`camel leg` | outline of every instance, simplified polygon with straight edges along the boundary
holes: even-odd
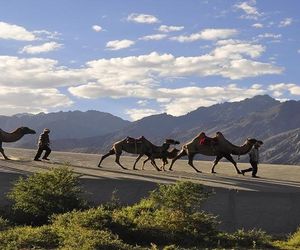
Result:
[[[150,158],[151,160],[152,167],[153,165],[155,167],[157,171],[161,171],[161,169],[157,167],[156,163],[153,157]]]
[[[1,146],[0,149],[0,151],[3,156],[5,160],[11,160],[5,155],[4,150]]]
[[[98,165],[99,168],[101,168],[101,164],[104,159],[111,155],[115,154],[115,152],[112,148],[108,153],[102,156],[100,161]]]
[[[136,170],[136,165],[137,163],[144,154],[140,154],[137,158],[133,166],[133,170]]]
[[[226,154],[228,155],[224,155],[225,158],[233,164],[238,174],[241,174],[240,170],[238,169],[237,164],[234,160],[230,154]]]
[[[198,170],[193,164],[193,159],[195,155],[196,154],[189,154],[188,157],[188,164],[192,167],[193,167],[196,172],[200,173],[202,172]]]
[[[224,156],[218,155],[217,155],[215,160],[214,161],[213,166],[211,170],[211,173],[217,173],[214,171],[215,167],[218,163],[223,157]]]
[[[120,159],[121,153],[116,153],[116,157],[115,162],[123,169],[127,170],[127,168],[123,167],[121,163],[120,164]]]
[[[165,165],[169,164],[168,163],[168,160],[165,158],[162,159],[163,164],[162,165],[161,170],[165,171]]]
[[[172,167],[176,160],[177,160],[183,156],[187,155],[186,151],[184,149],[180,151],[177,156],[173,158],[171,164],[169,168],[169,170],[172,170]]]
[[[144,167],[145,163],[149,161],[150,159],[150,157],[149,157],[145,160],[144,161],[142,166],[142,170],[144,170]]]

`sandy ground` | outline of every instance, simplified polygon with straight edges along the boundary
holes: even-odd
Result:
[[[282,165],[260,164],[258,174],[261,178],[257,179],[251,177],[251,173],[248,173],[244,176],[237,174],[232,164],[228,162],[220,162],[216,167],[217,174],[210,174],[212,162],[202,161],[195,161],[195,166],[203,173],[197,173],[187,164],[187,160],[178,160],[173,167],[173,171],[163,171],[159,172],[154,169],[148,161],[145,166],[145,170],[132,170],[135,157],[127,156],[121,156],[121,162],[128,170],[121,169],[114,161],[114,156],[110,156],[103,161],[101,169],[97,167],[101,155],[60,152],[52,152],[50,156],[51,161],[36,162],[32,160],[35,154],[35,150],[6,148],[4,152],[13,160],[7,161],[0,158],[0,172],[10,172],[24,174],[29,174],[33,172],[44,170],[61,165],[67,165],[73,168],[75,172],[80,173],[85,178],[102,178],[143,180],[160,183],[167,182],[172,182],[178,180],[189,180],[199,182],[207,186],[213,187],[252,191],[294,192],[300,191],[300,166],[288,165]],[[249,168],[249,164],[243,163],[238,163],[239,169]],[[140,169],[144,158],[142,158],[137,166]],[[158,165],[161,162],[157,161]]]

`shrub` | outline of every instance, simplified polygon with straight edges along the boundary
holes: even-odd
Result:
[[[119,239],[116,235],[112,233],[109,229],[112,225],[111,216],[111,211],[104,207],[97,207],[99,208],[94,208],[83,211],[74,211],[63,214],[58,215],[54,215],[51,220],[54,231],[59,235],[60,239],[60,247],[63,249],[133,249],[133,247],[125,243]]]
[[[74,211],[58,215],[54,215],[51,219],[51,223],[52,222],[54,227],[63,228],[67,228],[74,225],[91,229],[99,230],[103,230],[109,228],[111,224],[111,212],[103,207],[99,207],[97,208],[93,208],[83,211]]]
[[[300,249],[300,228],[298,228],[298,229],[294,234],[290,235],[286,241],[278,241],[274,242],[274,246],[278,247],[280,249],[289,250],[293,250]]]
[[[2,231],[8,229],[10,226],[10,224],[8,220],[1,217],[0,218],[0,231]]]
[[[81,188],[79,185],[79,177],[75,175],[71,170],[65,167],[53,169],[51,171],[40,173],[36,173],[26,179],[21,177],[14,185],[8,196],[14,203],[13,205],[13,209],[21,211],[26,214],[43,220],[47,219],[51,214],[62,213],[78,208],[82,207],[84,203],[80,196],[82,192]]]
[[[149,197],[132,206],[125,207],[119,210],[115,210],[113,214],[113,221],[122,226],[118,232],[121,237],[126,239],[133,243],[144,244],[149,244],[153,242],[160,245],[167,244],[180,244],[181,246],[200,245],[198,244],[206,245],[217,233],[216,227],[217,222],[214,216],[200,211],[200,207],[204,199],[208,197],[208,193],[204,191],[202,185],[189,182],[178,182],[173,185],[159,185],[158,190],[152,192]]]
[[[27,226],[17,227],[9,229],[5,231],[0,231],[0,249],[28,249],[35,248],[52,249],[57,247],[59,242],[58,236],[53,232],[50,226],[35,227]]]
[[[267,233],[259,229],[258,230],[254,229],[246,231],[244,229],[240,229],[235,232],[230,234],[228,233],[221,233],[218,235],[219,245],[223,247],[229,247],[246,248],[259,249],[264,248],[262,249],[272,248],[272,240],[270,236],[266,234]]]
[[[94,230],[84,227],[77,225],[72,225],[72,226],[60,228],[55,227],[55,229],[58,234],[60,238],[60,249],[104,249],[102,250],[111,249],[133,249],[135,248],[121,241],[117,236],[106,230]]]
[[[181,211],[185,213],[191,213],[199,211],[201,208],[203,201],[207,199],[210,193],[204,190],[204,187],[200,184],[190,182],[186,181],[180,181],[173,185],[159,185],[158,190],[151,191],[149,198],[153,203],[157,207],[163,207],[167,209],[176,210]]]

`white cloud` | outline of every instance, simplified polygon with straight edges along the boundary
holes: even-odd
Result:
[[[262,38],[261,39],[265,38],[276,39],[274,40],[278,39],[277,40],[281,38],[283,36],[280,34],[266,33],[258,35],[258,38]]]
[[[32,32],[28,31],[23,27],[16,25],[3,22],[0,22],[0,39],[7,39],[23,41],[33,41],[37,39],[37,38]]]
[[[84,69],[68,69],[68,68],[59,66],[56,60],[41,58],[22,58],[7,56],[0,56],[0,72],[5,72],[5,75],[2,75],[0,82],[0,87],[4,86],[11,87],[19,87],[38,88],[36,89],[45,88],[53,88],[72,85],[79,83],[86,82],[86,78],[87,76]]]
[[[127,17],[128,22],[129,21],[130,21],[138,23],[144,23],[149,24],[158,23],[159,21],[160,20],[156,17],[152,15],[144,14],[139,14],[133,13],[131,14]]]
[[[257,28],[263,28],[263,24],[259,23],[256,23],[252,25],[252,27]]]
[[[256,20],[258,17],[262,15],[262,14],[258,12],[257,8],[255,7],[256,1],[254,0],[253,0],[246,2],[242,2],[238,4],[234,5],[234,7],[243,11],[244,11],[245,14],[240,17],[247,19],[252,19]]]
[[[300,50],[299,48],[297,52],[300,54]]]
[[[19,87],[15,88],[11,87],[1,87],[0,96],[1,114],[6,115],[10,115],[18,113],[27,112],[32,113],[45,112],[51,109],[66,107],[72,105],[73,102],[66,96],[62,94],[56,89],[49,88],[45,89],[35,89],[23,87]]]
[[[154,99],[162,103],[168,102],[170,97],[165,89],[160,87],[161,83],[175,78],[190,77],[220,76],[231,79],[240,79],[268,74],[280,74],[284,69],[270,64],[252,60],[250,59],[259,57],[264,51],[264,47],[260,45],[245,43],[238,41],[227,40],[217,43],[217,47],[208,54],[191,57],[175,57],[171,54],[159,54],[155,52],[147,55],[134,56],[119,58],[104,59],[92,61],[87,63],[86,73],[90,78],[95,80],[87,84],[83,84],[79,86],[70,87],[69,90],[72,94],[79,97],[88,98],[110,97],[115,98],[132,97],[144,99]],[[192,95],[197,89],[190,88],[180,89],[179,94],[190,92]],[[259,89],[259,85],[254,85],[250,90],[256,93]],[[170,92],[174,97],[176,91]],[[200,92],[206,93],[201,88]],[[189,95],[184,98],[192,98]]]
[[[138,103],[137,104],[140,106],[146,106],[148,104],[148,100],[140,100],[136,102]]]
[[[110,41],[106,44],[106,48],[110,50],[118,50],[122,49],[127,48],[135,44],[135,42],[131,40],[127,40],[125,39],[123,40],[116,40]]]
[[[162,112],[152,109],[128,109],[124,112],[129,115],[131,119],[135,121],[143,118],[144,117],[161,113]]]
[[[278,26],[279,27],[286,27],[291,25],[293,21],[293,19],[291,18],[286,18],[280,22]]]
[[[300,95],[300,85],[292,83],[277,83],[279,84],[274,84],[270,85],[268,89],[271,91],[273,91],[275,96],[278,97],[283,95],[285,93],[283,92],[288,92],[293,95]]]
[[[139,40],[143,40],[147,41],[152,40],[161,40],[167,37],[167,35],[165,34],[152,34],[154,35],[150,35],[144,36],[140,38],[139,39]]]
[[[101,26],[97,25],[93,25],[92,28],[95,32],[99,32],[103,30]]]
[[[239,101],[260,94],[264,94],[265,90],[262,89],[257,86],[252,86],[249,88],[245,88],[239,87],[234,84],[230,84],[226,86],[197,87],[186,87],[174,89],[161,89],[159,90],[172,99],[168,102],[162,105],[167,113],[177,116],[183,115],[198,108],[202,106],[211,106],[211,105],[227,101]]]
[[[184,29],[184,26],[173,26],[161,25],[158,30],[161,32],[165,32],[165,33],[177,31],[180,31]]]
[[[44,53],[60,49],[63,45],[55,42],[48,42],[41,45],[33,46],[34,45],[29,45],[25,46],[21,51],[20,49],[20,53],[35,54]]]
[[[181,42],[192,42],[198,40],[211,40],[226,39],[235,35],[238,33],[237,30],[233,29],[205,29],[200,32],[191,34],[192,35],[186,36],[182,36],[184,35],[172,37],[169,39],[174,40]]]
[[[144,55],[113,58],[90,61],[78,69],[74,69],[60,66],[56,60],[41,58],[22,58],[6,56],[0,56],[0,72],[5,72],[0,81],[0,92],[4,93],[3,88],[7,88],[24,89],[23,93],[27,93],[25,89],[39,90],[46,95],[49,90],[56,90],[61,87],[67,87],[72,95],[83,98],[99,98],[103,97],[118,98],[128,98],[132,97],[144,100],[156,100],[162,109],[177,115],[194,108],[198,105],[208,105],[222,100],[222,95],[231,100],[247,95],[262,93],[259,84],[246,89],[230,86],[217,86],[209,88],[198,88],[195,83],[193,87],[170,89],[163,87],[164,82],[171,82],[175,79],[180,79],[188,77],[201,78],[208,76],[219,76],[231,79],[240,79],[268,74],[280,74],[284,69],[273,64],[258,61],[257,59],[266,49],[260,45],[237,40],[223,40],[217,42],[214,48],[208,53],[196,56],[175,56],[171,54],[161,54],[154,52]],[[57,103],[69,103],[65,96],[59,96],[59,92],[51,92],[52,100],[58,100]],[[297,93],[297,88],[290,88],[293,93]],[[231,96],[231,92],[237,94]]]
[[[32,32],[33,34],[37,36],[37,40],[58,40],[60,35],[62,34],[56,31],[52,32],[45,30],[36,30]]]
[[[219,57],[223,58],[230,57],[238,59],[241,59],[240,54],[242,54],[250,56],[251,58],[255,58],[260,56],[265,50],[265,49],[262,45],[249,43],[237,40],[233,40],[229,39],[231,40],[221,40],[217,42],[217,45],[222,45],[214,49],[214,55],[219,58]]]

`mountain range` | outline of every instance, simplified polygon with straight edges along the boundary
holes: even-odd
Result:
[[[37,135],[46,127],[51,129],[52,149],[57,150],[96,153],[103,153],[109,149],[114,142],[127,136],[138,137],[142,135],[154,143],[160,145],[167,138],[173,138],[183,143],[195,137],[199,132],[203,131],[209,136],[213,136],[217,131],[221,131],[228,140],[235,144],[240,145],[249,137],[263,140],[264,144],[261,150],[261,156],[262,162],[284,164],[300,164],[300,101],[292,101],[280,102],[267,95],[260,95],[237,102],[227,102],[207,107],[201,107],[185,115],[177,117],[165,113],[146,117],[134,122],[127,121],[107,113],[96,111],[83,112],[79,111],[60,112],[47,114],[41,113],[36,115],[22,114],[11,116],[0,116],[0,128],[7,131],[11,131],[18,126],[27,126],[36,130],[38,134],[35,136],[26,136],[16,143],[3,146],[10,146],[30,148],[36,148]],[[205,157],[200,156],[201,159],[213,159]],[[246,160],[246,156],[242,160]]]

